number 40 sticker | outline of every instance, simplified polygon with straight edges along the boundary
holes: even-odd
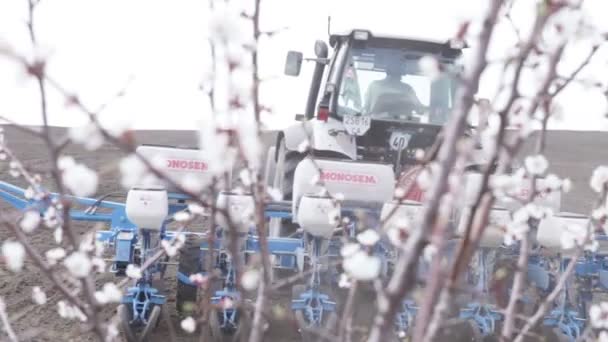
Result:
[[[409,142],[411,138],[411,134],[409,133],[396,131],[391,133],[390,140],[389,139],[391,149],[399,151],[404,149],[408,147]]]

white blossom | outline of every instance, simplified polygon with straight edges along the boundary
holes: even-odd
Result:
[[[54,238],[54,239],[57,244],[59,244],[62,242],[63,238],[63,230],[61,227],[57,227],[57,229],[56,227],[53,234]]]
[[[114,341],[119,336],[120,332],[118,328],[116,323],[112,322],[109,322],[108,326],[107,324],[107,340],[112,341]]]
[[[341,255],[343,258],[347,258],[353,255],[361,249],[360,245],[356,243],[346,243],[348,244],[344,244],[340,251]]]
[[[126,275],[130,278],[136,279],[140,279],[142,276],[142,272],[141,268],[135,265],[131,264],[129,264],[126,269]]]
[[[206,282],[208,278],[200,273],[194,273],[196,274],[192,274],[189,276],[189,280],[196,285],[199,286]]]
[[[18,162],[13,160],[9,164],[9,172],[12,177],[16,178],[20,176],[21,175],[20,166],[21,166]]]
[[[57,208],[54,206],[49,206],[45,211],[43,215],[43,219],[45,224],[48,228],[56,228],[60,223],[60,218],[58,214]]]
[[[45,254],[47,261],[50,265],[55,265],[58,261],[62,259],[66,256],[66,252],[63,248],[59,247],[57,247],[47,251]]]
[[[404,189],[401,187],[397,187],[394,192],[394,198],[400,199],[405,197],[405,189]]]
[[[544,179],[544,184],[548,190],[555,191],[560,189],[562,185],[562,181],[559,178],[559,177],[554,174],[548,174]]]
[[[352,285],[352,283],[350,279],[347,274],[343,273],[341,273],[339,279],[338,286],[341,288],[350,288]]]
[[[526,157],[524,163],[528,172],[533,175],[542,175],[547,169],[549,164],[546,158],[542,155],[535,155]]]
[[[437,254],[438,250],[436,246],[432,244],[428,244],[423,250],[423,257],[425,261],[430,262],[432,261],[433,257]]]
[[[95,291],[95,297],[96,301],[102,305],[110,303],[119,303],[122,298],[122,293],[120,289],[113,283],[109,282],[104,284],[101,291]]]
[[[566,228],[562,233],[560,237],[560,241],[561,245],[564,250],[568,250],[573,248],[576,246],[580,246],[584,243],[587,238],[588,233],[586,227],[576,224],[569,224],[564,228]]]
[[[83,197],[93,195],[97,191],[98,181],[98,176],[95,171],[82,164],[77,164],[63,170],[62,179],[67,188],[75,195]]]
[[[191,213],[195,215],[200,215],[202,216],[206,214],[206,211],[204,207],[196,203],[191,203],[188,205],[188,209],[190,212]]]
[[[2,255],[7,266],[9,270],[15,272],[19,272],[23,268],[25,257],[25,249],[21,243],[17,241],[7,240],[2,244]]]
[[[608,216],[608,209],[606,206],[602,206],[598,208],[597,208],[592,211],[592,218],[599,221]]]
[[[34,198],[35,194],[35,193],[34,189],[30,186],[24,192],[24,197],[29,200]]]
[[[92,264],[90,259],[85,253],[78,251],[72,253],[64,260],[64,264],[68,270],[74,277],[79,278],[83,278],[89,275],[92,267]]]
[[[240,170],[239,177],[242,183],[245,187],[249,187],[252,185],[253,181],[252,179],[250,170],[246,169]]]
[[[29,210],[24,213],[23,217],[20,222],[20,226],[23,231],[27,233],[30,233],[34,231],[39,225],[41,220],[40,213],[36,211],[30,210]]]
[[[248,291],[252,291],[256,289],[258,286],[261,278],[259,270],[255,269],[249,269],[244,272],[241,277],[241,284],[244,289]]]
[[[210,37],[218,43],[227,46],[229,42],[236,43],[245,40],[245,33],[244,33],[242,20],[240,16],[241,10],[231,3],[218,2],[215,7],[208,22],[209,26]],[[243,59],[246,54],[243,54]]]
[[[104,142],[104,138],[101,132],[98,128],[94,122],[90,122],[82,126],[70,128],[69,132],[69,136],[75,143],[83,145],[87,150],[92,151],[97,149],[102,146]]]
[[[150,179],[148,172],[147,166],[141,161],[137,155],[131,155],[122,159],[119,165],[119,167],[121,174],[121,184],[123,187],[128,189],[136,185],[141,185],[143,180],[147,180]]]
[[[608,329],[608,302],[600,302],[602,303],[592,305],[589,311],[589,316],[590,322],[592,327],[596,329]]]
[[[603,191],[605,185],[608,181],[608,166],[598,166],[593,172],[592,176],[590,180],[590,185],[591,187],[594,191],[599,193]]]
[[[564,178],[562,182],[562,188],[561,188],[564,193],[567,193],[571,191],[572,187],[572,183],[570,179],[568,178]]]
[[[421,73],[433,80],[437,79],[440,76],[441,72],[439,63],[435,57],[428,55],[421,57],[418,63]]]
[[[347,257],[343,261],[343,269],[354,279],[363,281],[367,281],[375,279],[379,276],[381,267],[381,260],[376,256],[370,256],[365,251],[361,250]]]
[[[269,195],[273,201],[278,201],[282,200],[283,196],[281,190],[277,188],[269,187],[267,189],[268,196]]]
[[[47,297],[45,293],[39,286],[36,286],[32,288],[32,300],[35,304],[40,305],[42,305],[46,303],[47,299]]]
[[[191,213],[189,213],[185,211],[182,211],[178,212],[173,215],[173,219],[177,222],[184,222],[188,221],[192,218],[190,214]]]
[[[597,342],[608,342],[608,331],[604,330],[600,331],[599,333]]]
[[[106,269],[106,264],[105,260],[99,257],[93,257],[91,260],[92,266],[94,270],[100,273],[104,273]]]
[[[86,322],[87,318],[79,309],[69,304],[62,300],[60,300],[57,304],[60,317],[68,319],[78,319],[82,322]]]
[[[372,246],[376,244],[380,239],[380,238],[379,234],[374,230],[372,229],[368,229],[363,232],[357,235],[357,241],[363,245],[368,246]]]
[[[507,231],[504,237],[504,243],[510,246],[516,241],[520,241],[529,230],[529,225],[526,223],[516,222],[512,222],[506,225]]]
[[[181,321],[180,324],[181,328],[186,332],[189,333],[193,333],[196,329],[196,322],[193,318],[189,316]]]

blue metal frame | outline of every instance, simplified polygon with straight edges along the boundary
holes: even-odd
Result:
[[[487,336],[493,334],[495,331],[497,322],[503,319],[503,315],[492,304],[478,303],[470,303],[467,307],[460,310],[459,317],[464,320],[469,320],[473,322],[483,336]],[[488,249],[484,248],[480,248],[478,252],[477,263],[476,268],[479,272],[479,276],[475,284],[475,290],[479,293],[486,297],[489,295],[488,284],[493,266],[488,264],[490,255]]]

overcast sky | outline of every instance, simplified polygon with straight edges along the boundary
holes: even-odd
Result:
[[[25,25],[28,0],[1,0],[0,5],[0,40],[27,54],[39,53],[49,56],[49,74],[69,89],[75,89],[83,102],[95,109],[126,84],[130,84],[125,97],[113,102],[101,119],[128,118],[136,129],[191,129],[206,114],[205,97],[198,87],[209,61],[206,38],[208,13],[206,0],[42,0],[37,15],[37,33],[42,46],[41,51],[33,52],[30,46]],[[286,50],[295,49],[311,55],[314,39],[327,39],[327,14],[332,13],[332,25],[335,30],[351,26],[368,27],[378,31],[397,32],[411,36],[449,37],[462,20],[480,15],[487,1],[483,0],[409,0],[340,1],[316,0],[263,0],[263,27],[268,28],[289,27],[286,31],[260,45],[262,75],[277,77],[263,86],[263,102],[275,109],[274,117],[267,119],[271,127],[281,127],[290,123],[294,115],[303,111],[310,78],[311,65],[307,66],[299,79],[281,76]],[[36,86],[16,65],[0,57],[0,114],[22,124],[37,124],[41,123]],[[576,86],[561,97],[566,113],[564,121],[553,125],[557,128],[595,130],[608,128],[608,122],[602,117],[606,111],[606,101],[595,91]],[[64,105],[61,95],[50,93],[50,124],[65,126],[78,125],[86,119],[82,114]],[[586,4],[590,21],[608,32],[608,23],[599,16],[608,12],[608,0],[587,0]],[[589,42],[583,42],[567,52],[567,57],[561,65],[562,72],[570,71],[589,49]],[[505,49],[514,38],[512,29],[507,25],[501,25],[492,56],[504,56]],[[607,73],[606,54],[602,52],[588,73],[604,83]],[[525,4],[516,9],[514,20],[524,28],[531,22],[533,11]],[[484,78],[480,95],[491,96],[496,78],[491,71]],[[533,0],[519,1],[533,5]]]

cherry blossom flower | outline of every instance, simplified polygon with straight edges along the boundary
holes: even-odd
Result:
[[[347,274],[343,273],[341,273],[339,279],[338,286],[341,288],[350,288],[352,285],[352,283],[350,279]]]
[[[241,284],[244,289],[248,291],[252,291],[256,289],[258,286],[261,278],[259,270],[255,269],[249,269],[244,272],[241,277]]]
[[[29,210],[24,213],[24,214],[19,224],[21,228],[24,232],[29,233],[33,232],[39,225],[41,221],[40,213],[36,211]]]
[[[104,284],[101,291],[95,291],[95,297],[96,301],[102,305],[110,303],[119,303],[122,298],[122,293],[120,289],[113,283],[109,282]]]
[[[57,247],[47,251],[45,254],[47,261],[50,265],[55,265],[55,264],[66,256],[66,252],[63,248],[59,247]]]
[[[69,136],[74,142],[83,146],[90,151],[96,150],[104,144],[104,138],[101,131],[98,128],[94,122],[90,122],[82,126],[70,128],[69,132]]]
[[[177,222],[184,222],[188,221],[192,218],[191,214],[185,211],[182,211],[178,212],[173,215],[173,219]]]
[[[42,305],[46,303],[47,299],[47,297],[45,293],[39,286],[36,286],[32,288],[32,300],[35,304],[40,305]]]
[[[89,275],[92,267],[91,259],[83,252],[78,251],[72,253],[64,260],[64,264],[68,270],[74,277],[79,278],[83,278]]]
[[[372,246],[376,244],[380,239],[380,238],[379,234],[374,230],[372,229],[368,229],[363,232],[357,235],[357,241],[363,245],[366,246]]]
[[[347,258],[353,255],[361,249],[360,245],[356,243],[348,243],[344,245],[343,245],[340,251],[340,253],[343,258]]]
[[[189,276],[189,280],[193,283],[198,286],[200,286],[206,282],[208,278],[200,273],[194,273],[196,274],[192,274]]]
[[[593,172],[592,176],[590,180],[590,185],[592,189],[596,192],[601,193],[603,190],[605,186],[608,181],[608,166],[598,166]]]
[[[77,308],[69,304],[62,300],[61,300],[57,303],[58,311],[60,317],[68,319],[78,319],[82,322],[86,322],[87,321],[87,317]]]
[[[188,209],[190,212],[191,213],[195,215],[201,215],[201,216],[206,214],[206,211],[204,207],[196,203],[192,203],[188,205]]]
[[[362,281],[367,281],[375,279],[379,276],[381,267],[381,260],[376,256],[372,256],[361,250],[343,259],[343,269],[354,279]]]
[[[184,319],[180,322],[180,326],[185,332],[189,333],[193,333],[196,329],[196,322],[191,316],[188,317]]]
[[[136,279],[140,279],[142,276],[142,272],[141,268],[135,265],[131,264],[129,264],[126,269],[126,275],[130,278]]]
[[[423,257],[425,261],[430,262],[432,261],[433,257],[437,254],[438,250],[436,246],[432,244],[428,244],[423,250]]]
[[[546,158],[542,155],[535,155],[526,157],[524,163],[528,172],[533,175],[542,175],[547,169],[549,164]]]
[[[14,272],[19,272],[23,268],[25,257],[25,249],[21,243],[17,241],[7,240],[2,244],[2,254],[6,263],[8,269]]]
[[[608,329],[608,302],[600,302],[602,303],[592,305],[589,311],[589,316],[590,322],[592,327],[596,329]]]
[[[283,196],[281,190],[277,188],[269,187],[267,188],[267,192],[270,197],[273,201],[279,201],[281,200]]]
[[[83,197],[95,194],[98,184],[98,177],[96,172],[81,164],[73,164],[62,169],[62,181],[70,191],[74,195]]]

